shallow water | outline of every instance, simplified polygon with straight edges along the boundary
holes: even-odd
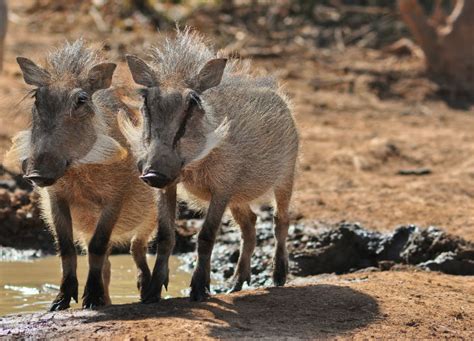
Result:
[[[0,316],[8,314],[47,310],[52,301],[58,293],[61,275],[59,257],[50,256],[30,261],[0,262]],[[138,302],[139,296],[136,286],[136,268],[130,255],[116,255],[110,257],[111,265],[111,274],[110,293],[113,304]],[[185,295],[190,282],[191,274],[179,268],[182,262],[176,257],[172,256],[170,260],[170,277],[168,291],[163,292],[163,297],[176,297]],[[87,274],[87,256],[79,256],[78,263],[79,298],[81,299]],[[148,256],[148,262],[151,268],[154,264],[155,256]],[[79,308],[81,300],[78,304],[71,300],[71,307]]]

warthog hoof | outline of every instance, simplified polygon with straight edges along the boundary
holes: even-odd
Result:
[[[67,276],[62,282],[60,289],[60,291],[52,303],[49,310],[52,311],[57,311],[64,310],[70,307],[71,298],[78,302],[78,283],[77,278],[72,276]]]
[[[238,276],[237,274],[236,278],[233,279],[231,283],[231,287],[228,293],[238,292],[241,291],[244,283],[247,283],[247,285],[250,285],[250,281],[251,277],[249,272],[248,275],[242,276]]]
[[[151,279],[146,287],[145,286],[146,290],[141,290],[141,302],[146,304],[155,303],[160,301],[162,289],[164,286],[167,291],[168,290],[169,276],[168,262],[164,262],[161,266],[155,267],[154,271],[152,275]]]
[[[82,307],[85,309],[94,309],[98,307],[106,305],[108,300],[104,293],[104,289],[100,274],[89,273],[89,276],[87,280],[84,292],[83,299]]]
[[[137,287],[140,292],[140,297],[143,298],[145,294],[146,290],[150,284],[151,279],[151,275],[150,273],[144,274],[146,273],[139,273],[137,277]]]
[[[104,295],[88,293],[88,294],[85,293],[83,297],[83,301],[82,306],[84,309],[94,309],[106,305],[107,298]]]
[[[286,282],[288,270],[288,261],[286,257],[279,257],[274,260],[273,281],[275,286],[284,286]]]
[[[210,276],[208,271],[202,270],[198,267],[194,272],[191,283],[191,290],[190,297],[191,301],[201,302],[205,300],[210,297]]]

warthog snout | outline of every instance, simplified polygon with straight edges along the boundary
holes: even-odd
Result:
[[[138,167],[141,174],[140,178],[147,184],[152,187],[160,188],[164,188],[173,183],[179,175],[182,166],[182,162],[178,155],[172,149],[161,143],[153,143],[153,148],[154,153],[150,153],[153,159],[149,161],[143,160],[138,161]]]
[[[68,161],[59,158],[50,153],[41,153],[35,157],[25,160],[23,164],[25,174],[24,177],[27,181],[40,187],[52,186],[57,180],[63,176],[69,164]]]

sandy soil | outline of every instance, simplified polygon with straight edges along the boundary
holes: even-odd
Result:
[[[302,143],[300,172],[296,183],[293,210],[295,217],[330,224],[343,220],[356,221],[376,230],[387,230],[401,224],[435,225],[474,241],[474,134],[474,109],[456,109],[434,95],[435,86],[423,77],[422,61],[413,57],[400,58],[381,51],[349,48],[344,51],[302,51],[277,58],[255,59],[256,65],[279,76],[285,83],[294,103],[296,119],[301,132]],[[152,306],[130,305],[113,307],[97,312],[70,311],[64,313],[5,318],[0,321],[1,333],[41,336],[118,336],[194,338],[261,337],[312,337],[473,338],[474,294],[472,278],[413,272],[383,272],[308,279],[285,289],[265,289],[232,295],[221,295],[204,304],[192,304],[184,299],[167,300]],[[57,27],[53,21],[40,25],[38,17],[32,25],[26,18],[26,9],[33,2],[22,0],[11,4],[15,15],[7,42],[5,73],[0,78],[0,155],[8,146],[9,137],[24,124],[24,117],[11,115],[25,90],[14,57],[18,55],[36,56],[67,37],[74,38],[83,35],[92,39],[104,39],[105,35],[79,26]],[[112,57],[127,50],[142,53],[143,42],[152,35],[148,32],[111,34]],[[420,176],[400,176],[398,170],[425,168],[431,169],[431,174]],[[126,78],[126,69],[122,63],[119,68],[119,78]]]
[[[382,273],[363,273],[340,276],[324,276],[302,279],[285,288],[268,288],[228,295],[218,295],[205,303],[192,303],[185,299],[171,299],[150,305],[133,304],[112,306],[98,311],[73,310],[59,313],[40,313],[0,318],[0,337],[11,336],[42,338],[85,339],[107,337],[134,339],[154,339],[279,338],[325,338],[362,339],[373,338],[396,339],[472,339],[474,335],[473,325],[474,321],[474,288],[469,278],[413,272],[386,272]]]

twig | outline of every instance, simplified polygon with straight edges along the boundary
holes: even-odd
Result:
[[[398,175],[404,175],[402,176],[412,175],[419,176],[428,175],[432,173],[432,170],[429,168],[420,168],[416,169],[402,169],[398,171]]]

